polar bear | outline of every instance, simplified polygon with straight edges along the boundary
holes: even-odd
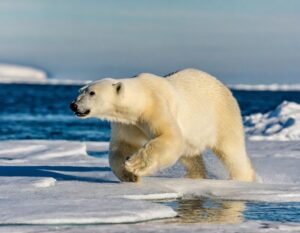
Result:
[[[163,77],[147,73],[143,73],[132,78],[122,79],[104,79],[92,83],[82,88],[78,97],[70,106],[77,116],[81,118],[95,117],[111,122],[112,131],[110,145],[109,162],[113,172],[121,181],[138,181],[139,177],[152,174],[158,170],[171,166],[179,160],[186,169],[186,177],[193,178],[206,178],[205,169],[202,158],[202,153],[207,149],[211,149],[224,164],[228,171],[231,179],[242,181],[255,181],[255,172],[245,150],[244,132],[239,107],[230,90],[214,77],[204,72],[194,69],[185,69]]]

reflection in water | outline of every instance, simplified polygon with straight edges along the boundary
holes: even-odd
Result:
[[[230,201],[218,200],[206,198],[202,198],[200,199],[181,199],[170,201],[164,201],[164,205],[165,204],[172,207],[178,214],[178,218],[171,220],[171,222],[175,221],[177,223],[227,223],[234,224],[242,222],[244,220],[243,216],[243,212],[245,209],[245,203],[242,201]]]
[[[280,203],[272,202],[250,201],[232,201],[215,199],[200,197],[201,198],[189,199],[182,199],[158,201],[157,202],[164,204],[173,208],[178,213],[178,217],[167,221],[170,223],[221,223],[236,224],[245,221],[253,220],[266,221],[273,221],[285,223],[289,222],[294,223],[300,223],[300,202],[286,202]]]

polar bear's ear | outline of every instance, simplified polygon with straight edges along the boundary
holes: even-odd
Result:
[[[124,86],[122,82],[120,82],[113,84],[113,85],[115,89],[117,94],[119,94],[123,92]]]

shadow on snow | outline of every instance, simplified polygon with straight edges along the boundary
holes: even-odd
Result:
[[[0,166],[0,176],[13,177],[51,177],[57,180],[66,181],[80,181],[84,182],[105,183],[119,183],[118,181],[108,180],[100,178],[92,177],[85,177],[68,174],[64,174],[59,172],[100,172],[112,171],[109,167],[96,167],[64,166]]]

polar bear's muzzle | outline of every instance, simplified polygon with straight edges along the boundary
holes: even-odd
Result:
[[[77,116],[82,117],[87,116],[90,112],[89,108],[88,110],[82,110],[77,106],[79,105],[75,103],[77,102],[73,102],[70,104],[70,108]]]

